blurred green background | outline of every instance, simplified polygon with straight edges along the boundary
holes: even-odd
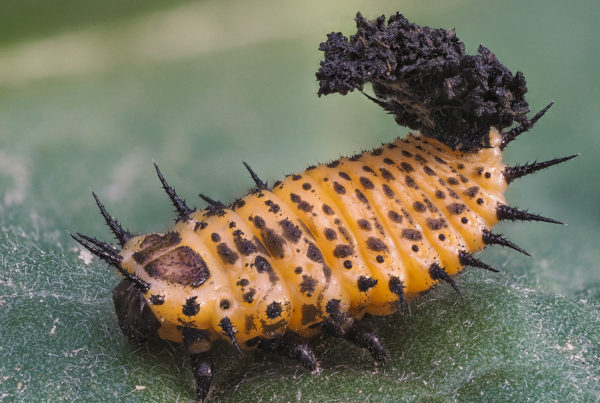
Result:
[[[423,401],[478,400],[591,401],[599,399],[600,367],[599,180],[600,125],[598,24],[600,9],[597,1],[348,0],[339,2],[258,0],[168,1],[26,0],[0,2],[0,401],[62,400],[185,401],[192,399],[194,384],[185,352],[177,346],[158,341],[140,348],[127,343],[118,329],[110,295],[119,277],[98,260],[89,261],[67,234],[74,230],[109,240],[109,235],[88,191],[93,187],[112,213],[135,232],[166,230],[174,217],[152,169],[153,159],[189,205],[205,206],[196,198],[199,191],[226,202],[245,193],[251,183],[240,161],[245,161],[270,182],[315,163],[370,148],[406,132],[374,104],[357,94],[317,98],[318,45],[330,31],[354,32],[353,17],[358,9],[369,18],[400,11],[417,24],[455,29],[472,53],[480,43],[490,48],[508,68],[524,72],[533,112],[553,100],[557,103],[533,130],[508,147],[505,160],[510,163],[581,153],[578,159],[514,183],[506,195],[512,204],[568,222],[567,228],[545,224],[502,224],[498,230],[533,254],[532,259],[494,247],[479,255],[502,271],[498,276],[470,269],[458,279],[464,295],[458,297],[445,285],[412,303],[412,314],[371,319],[394,357],[386,367],[374,367],[368,354],[335,340],[317,338],[313,344],[325,370],[312,377],[293,362],[259,353],[240,358],[226,346],[218,346],[213,398],[219,401]]]

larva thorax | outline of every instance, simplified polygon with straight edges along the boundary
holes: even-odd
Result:
[[[501,135],[492,129],[489,148],[469,153],[454,151],[435,140],[412,134],[369,152],[310,168],[300,174],[288,176],[270,190],[258,189],[238,200],[229,209],[223,205],[191,213],[164,235],[154,234],[129,238],[121,253],[121,267],[149,285],[144,294],[161,325],[160,337],[192,345],[198,351],[209,349],[211,341],[220,336],[234,340],[242,348],[252,347],[254,338],[271,338],[289,331],[308,338],[319,331],[319,325],[333,316],[359,318],[366,313],[384,315],[396,311],[402,303],[429,289],[445,276],[457,274],[463,267],[459,252],[472,253],[485,247],[482,234],[497,222],[496,207],[504,202],[503,193],[506,187],[499,146]],[[202,330],[190,342],[185,341],[186,329]]]

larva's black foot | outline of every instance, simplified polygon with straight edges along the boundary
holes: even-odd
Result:
[[[265,351],[277,353],[300,362],[304,368],[311,372],[316,372],[319,368],[318,362],[313,352],[304,339],[292,332],[288,332],[282,336],[272,339],[260,339],[257,347]]]
[[[113,292],[113,300],[118,320],[119,326],[125,337],[139,344],[143,343],[151,337],[155,335],[160,326],[159,322],[148,305],[142,293],[136,284],[127,279],[123,279],[115,288]]]
[[[385,363],[388,357],[387,352],[376,333],[366,325],[356,320],[352,326],[344,336],[348,340],[352,343],[362,348],[366,348],[371,354],[374,360],[379,363]]]
[[[196,398],[199,402],[203,402],[206,398],[209,392],[213,374],[212,360],[210,352],[204,352],[200,353],[190,354],[191,365],[193,374],[196,381]]]

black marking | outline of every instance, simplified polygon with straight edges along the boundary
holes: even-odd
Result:
[[[513,243],[504,238],[501,234],[495,234],[488,230],[484,228],[482,236],[483,242],[487,245],[496,244],[507,247],[511,248],[528,256],[532,256],[529,253],[517,246]]]
[[[219,323],[219,325],[223,331],[224,333],[230,340],[241,356],[242,352],[237,342],[237,340],[235,336],[236,331],[233,325],[228,317],[224,317]]]
[[[266,314],[269,319],[274,319],[280,316],[281,316],[282,311],[282,307],[281,303],[275,301],[268,305],[266,310]]]
[[[236,236],[234,239],[234,243],[238,252],[243,256],[247,256],[257,252],[258,250],[257,246],[251,241],[240,236]]]
[[[301,309],[302,315],[301,324],[303,325],[307,325],[311,323],[316,321],[320,313],[319,309],[314,305],[303,304]]]
[[[364,276],[360,276],[357,281],[357,285],[360,292],[365,292],[374,287],[375,287],[378,282],[379,281],[373,278]]]
[[[210,272],[201,256],[196,252],[187,246],[181,246],[170,251],[151,261],[144,266],[144,270],[152,277],[158,279],[185,286],[198,287],[205,283],[210,276]]]
[[[397,223],[401,223],[402,221],[402,216],[398,213],[395,211],[391,210],[388,212],[388,216],[393,222]]]
[[[197,297],[195,296],[187,299],[186,298],[186,302],[183,306],[182,313],[187,316],[192,316],[196,315],[199,311],[200,310],[200,306],[196,301]]]
[[[567,161],[578,156],[580,154],[576,154],[565,157],[557,158],[542,162],[527,163],[523,165],[517,165],[512,167],[508,166],[504,169],[503,174],[506,182],[509,184],[514,180],[530,174],[534,173],[538,171],[563,162]]]
[[[363,177],[361,176],[359,179],[360,182],[364,189],[372,189],[374,188],[374,184],[373,183],[369,178]]]
[[[383,178],[389,181],[389,180],[393,180],[395,179],[394,175],[390,173],[387,169],[383,168],[379,168],[379,170]]]
[[[426,206],[422,203],[418,201],[415,201],[413,204],[414,211],[421,212],[421,213],[426,211],[427,210]]]
[[[310,297],[314,291],[318,281],[312,277],[308,275],[304,275],[302,276],[303,280],[301,284],[300,282],[300,291]]]
[[[422,239],[422,235],[420,231],[413,229],[403,229],[402,232],[402,237],[408,240],[415,241],[421,241]]]
[[[447,182],[451,185],[457,185],[459,184],[458,180],[454,177],[449,177],[448,179],[447,177]]]
[[[292,179],[295,181],[299,180],[303,177],[300,175],[296,175],[298,174],[294,175],[293,174]]]
[[[341,244],[336,246],[333,253],[336,258],[341,259],[348,257],[354,254],[354,248],[350,245],[345,245]]]
[[[394,161],[392,159],[388,158],[384,158],[383,162],[388,165],[393,165],[394,163]]]
[[[277,213],[280,211],[280,206],[272,201],[273,200],[267,200],[263,203],[268,206],[269,206],[269,210],[268,211],[276,214]]]
[[[212,233],[211,236],[211,240],[214,242],[219,242],[221,239],[220,235],[216,233]]]
[[[367,239],[366,243],[368,248],[373,251],[386,251],[387,247],[383,241],[378,238],[374,237],[371,237]]]
[[[403,170],[407,173],[410,173],[414,171],[414,168],[407,162],[401,162],[400,166],[401,166]]]
[[[233,264],[238,260],[239,256],[236,252],[231,249],[226,243],[220,243],[217,247],[217,252],[223,263],[228,264]]]
[[[289,241],[293,243],[297,243],[300,239],[302,235],[302,232],[299,227],[286,218],[279,223],[283,231],[284,237]]]
[[[328,205],[327,204],[323,204],[322,208],[324,213],[327,215],[333,215],[334,213],[333,209]]]
[[[258,189],[260,190],[264,190],[268,188],[266,182],[261,181],[259,177],[256,174],[246,162],[242,162],[250,174]]]
[[[321,252],[315,244],[311,243],[310,243],[308,247],[307,253],[307,257],[313,261],[318,263],[322,263],[323,261],[323,257]]]
[[[327,164],[327,167],[332,168],[334,168],[338,166],[340,162],[339,160],[335,160]]]
[[[470,266],[482,268],[489,271],[494,272],[500,272],[489,265],[475,258],[471,254],[466,251],[459,251],[459,260],[462,266]]]
[[[284,244],[286,243],[283,237],[277,234],[274,230],[268,228],[262,232],[262,236],[264,244],[271,255],[272,256],[278,258],[283,258],[285,254],[284,251]]]
[[[408,187],[413,188],[417,188],[417,186],[414,180],[414,179],[407,175],[405,178],[405,182]]]
[[[152,294],[149,300],[152,305],[162,305],[164,302],[164,297],[161,295],[156,295]]]
[[[169,186],[162,174],[157,164],[154,162],[154,166],[162,186],[172,203],[175,208],[178,215],[178,219],[181,219],[182,221],[186,221],[189,219],[191,212],[192,214],[195,210],[191,209],[185,204],[184,200],[179,197],[171,186]]]
[[[535,214],[530,213],[525,210],[519,210],[518,208],[505,205],[498,205],[496,209],[496,213],[498,220],[510,220],[514,222],[518,220],[523,221],[538,221],[559,224],[563,224],[562,222]]]
[[[222,299],[220,302],[220,308],[223,310],[227,310],[229,309],[231,305],[230,306],[230,301],[226,299]]]
[[[381,255],[377,255],[376,257],[376,261],[379,263],[383,263],[385,260],[383,256]]]
[[[306,182],[302,184],[302,188],[307,191],[311,189],[312,187],[313,186],[309,183]]]
[[[479,192],[480,188],[476,186],[471,186],[473,187],[470,187],[463,192],[463,194],[470,198],[474,198],[477,194]]]
[[[349,269],[351,269],[353,266],[352,261],[348,260],[345,260],[343,263],[344,268]]]
[[[296,267],[294,271],[296,275],[297,274],[301,274],[303,271],[302,267],[298,266],[299,267]]]
[[[391,198],[395,197],[395,193],[394,192],[387,184],[383,184],[382,187],[383,190],[385,195],[389,198]]]
[[[156,234],[151,234],[146,236],[140,245],[141,249],[133,254],[132,256],[135,261],[140,264],[144,264],[159,253],[176,245],[181,242],[181,237],[179,233],[174,231],[171,231],[162,236]]]
[[[447,206],[447,210],[453,215],[458,215],[462,213],[466,210],[466,205],[462,203],[452,203],[448,205]]]
[[[340,184],[336,181],[333,182],[334,191],[339,194],[345,194],[346,192],[346,190],[344,186]]]
[[[92,190],[92,194],[101,213],[110,229],[118,240],[121,246],[124,246],[125,244],[132,236],[129,231],[123,229],[120,225],[117,220],[112,217],[107,211],[104,206],[100,201],[96,194]]]
[[[501,151],[512,141],[518,136],[532,128],[535,124],[553,105],[555,101],[552,101],[544,108],[540,111],[530,120],[525,118],[518,126],[505,133],[502,133],[502,138],[499,147]]]
[[[254,297],[256,293],[256,291],[254,288],[250,288],[248,292],[244,293],[242,296],[243,300],[248,303],[252,303],[254,301]]]
[[[371,230],[371,225],[368,220],[364,219],[359,219],[358,221],[357,219],[357,223],[360,228],[367,231]]]
[[[254,265],[258,273],[268,273],[269,277],[269,281],[274,285],[279,279],[268,260],[261,256],[256,256],[255,258]]]
[[[367,198],[357,187],[355,190],[355,194],[358,200],[365,204],[367,204],[369,203]]]
[[[209,225],[204,221],[198,221],[195,223],[194,230],[195,231],[199,230],[198,229],[202,230],[206,228]]]
[[[405,287],[403,283],[399,278],[395,276],[391,276],[389,282],[389,287],[390,291],[398,296],[399,301],[402,313],[403,312],[405,311],[405,298],[404,289]]]
[[[429,268],[430,277],[434,280],[442,280],[450,284],[459,295],[460,291],[457,286],[455,282],[444,269],[434,262]]]
[[[351,181],[351,177],[346,173],[342,171],[338,172],[339,176],[346,180]]]
[[[327,240],[329,240],[329,241],[337,239],[337,234],[335,230],[330,228],[327,228],[324,230],[324,234]]]

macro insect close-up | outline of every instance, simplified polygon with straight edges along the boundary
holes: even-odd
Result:
[[[352,4],[363,13],[348,14],[347,5],[319,11],[317,5],[244,4],[193,2],[125,18],[121,23],[89,30],[82,28],[0,54],[0,80],[7,75],[5,100],[14,104],[15,113],[0,118],[17,146],[0,148],[0,170],[10,179],[1,209],[3,238],[0,307],[5,308],[0,329],[0,400],[64,399],[109,400],[285,401],[508,400],[595,400],[600,379],[597,251],[594,246],[600,218],[592,206],[599,189],[590,170],[599,164],[585,157],[597,143],[567,112],[580,105],[556,79],[546,80],[533,51],[500,25],[499,16],[511,10],[496,10],[498,25],[467,24],[483,8],[456,8],[468,14],[455,20],[451,11],[419,14],[417,6]],[[17,134],[26,130],[56,133],[59,145]],[[80,56],[16,69],[54,52]],[[508,35],[495,44],[486,28]],[[23,119],[27,110],[39,111],[39,122]],[[584,99],[592,90],[580,85],[577,95]],[[551,42],[565,53],[569,40]],[[214,23],[227,14],[228,30]],[[108,45],[115,34],[123,34],[118,46]],[[36,150],[27,160],[19,150]],[[549,27],[541,23],[528,37]],[[260,30],[261,21],[278,22]],[[582,67],[581,77],[596,77]],[[572,38],[588,38],[575,29]],[[63,172],[60,180],[46,172]],[[587,121],[590,133],[599,126]],[[280,42],[270,40],[280,30]]]

